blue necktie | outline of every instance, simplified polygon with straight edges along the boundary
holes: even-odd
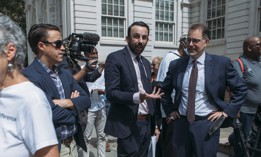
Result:
[[[190,77],[189,84],[188,97],[187,114],[187,118],[190,123],[194,121],[195,119],[195,103],[196,93],[196,89],[198,74],[197,61],[195,60],[193,60],[193,65]]]
[[[141,79],[143,87],[147,93],[148,92],[149,92],[151,88],[150,87],[150,83],[147,77],[145,70],[145,68],[141,60],[140,56],[137,56],[136,59],[138,62],[139,67],[140,71]]]

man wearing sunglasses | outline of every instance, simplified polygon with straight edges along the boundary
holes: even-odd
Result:
[[[224,118],[230,117],[235,118],[240,107],[243,102],[247,92],[247,87],[234,68],[229,58],[208,54],[205,50],[209,42],[209,30],[204,24],[194,24],[189,28],[187,42],[189,56],[185,56],[171,62],[169,66],[169,70],[163,84],[163,90],[165,94],[163,96],[163,107],[166,115],[171,117],[173,125],[173,135],[171,136],[174,147],[172,156],[185,157],[189,157],[193,156],[200,157],[216,157],[220,135],[220,130],[219,128],[214,132],[210,134],[209,131],[214,121],[221,117]],[[227,86],[233,90],[233,95],[230,100],[229,104],[225,103],[224,98]],[[173,89],[176,91],[175,95],[174,104],[171,96]]]
[[[76,144],[86,150],[86,146],[83,139],[82,129],[79,124],[78,113],[87,109],[90,105],[90,99],[88,95],[83,91],[70,73],[63,69],[56,66],[63,61],[64,48],[59,28],[53,25],[47,24],[36,24],[31,27],[28,36],[28,40],[31,47],[36,56],[35,60],[22,72],[27,78],[44,91],[51,105],[53,113],[53,121],[57,136],[60,146],[60,156],[67,157],[73,157],[78,156]]]

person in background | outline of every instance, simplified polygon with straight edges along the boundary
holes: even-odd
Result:
[[[170,135],[172,135],[172,129],[171,125],[169,130],[166,128],[170,125],[170,122],[171,120],[169,116],[168,119],[162,107],[162,104],[159,104],[160,108],[161,114],[160,112],[161,118],[161,124],[159,123],[158,125],[160,129],[160,135],[159,140],[157,144],[157,156],[159,157],[163,156],[168,156],[168,154],[173,154],[173,147],[170,140],[171,140]],[[181,57],[188,55],[187,49],[186,42],[187,35],[184,34],[180,37],[179,42],[179,46],[177,50],[171,51],[166,54],[163,58],[160,64],[156,81],[162,83],[164,80],[166,76],[169,65],[171,61],[178,59]],[[173,90],[172,97],[173,101],[174,100],[175,90]],[[168,121],[168,125],[167,123]]]
[[[156,81],[157,76],[159,68],[162,58],[160,57],[154,57],[151,63],[151,72],[152,70],[151,78],[151,82]]]
[[[106,96],[111,104],[111,107],[107,119],[105,129],[105,133],[117,137],[117,151],[118,157],[124,157],[128,156],[131,157],[139,156],[146,157],[148,153],[148,149],[151,141],[151,135],[155,133],[155,124],[151,123],[151,116],[153,116],[155,108],[153,99],[161,98],[160,90],[156,91],[157,90],[152,91],[150,62],[144,57],[141,54],[145,48],[149,39],[149,27],[146,23],[139,21],[131,24],[128,28],[128,34],[126,38],[128,45],[123,49],[109,54],[105,62],[105,82]]]
[[[57,65],[63,61],[64,48],[62,39],[59,28],[57,26],[49,24],[34,24],[30,29],[28,35],[28,40],[31,48],[37,57],[34,60],[27,68],[23,70],[23,73],[27,78],[44,91],[51,105],[53,113],[53,122],[55,127],[58,140],[61,147],[60,150],[60,156],[65,157],[78,157],[77,145],[87,152],[85,143],[83,137],[83,133],[82,128],[79,123],[79,113],[87,109],[91,104],[89,96],[84,91],[78,84],[71,74],[66,70]]]
[[[187,43],[189,56],[185,56],[171,62],[165,79],[162,85],[162,88],[165,94],[162,97],[163,107],[166,114],[171,120],[173,131],[172,139],[174,152],[173,156],[182,157],[189,157],[193,156],[200,157],[216,157],[220,136],[220,128],[216,128],[215,132],[211,132],[210,128],[215,121],[220,118],[224,119],[229,116],[235,118],[239,110],[245,99],[247,92],[247,87],[243,81],[239,76],[233,66],[230,59],[222,56],[210,55],[205,50],[209,42],[209,28],[203,24],[193,24],[188,31]],[[224,102],[224,98],[227,87],[228,87],[234,92],[228,104]],[[172,96],[173,88],[175,91],[175,99],[173,104]]]
[[[243,65],[243,69],[241,69],[241,66],[238,61],[234,61],[233,64],[236,70],[240,76],[244,81],[248,87],[248,92],[245,101],[241,107],[240,110],[239,119],[242,124],[242,129],[244,136],[245,139],[248,139],[252,125],[253,121],[257,108],[258,105],[261,105],[261,62],[260,58],[261,50],[261,41],[259,37],[255,36],[251,36],[247,38],[246,38],[243,43],[243,54],[238,58],[242,61]],[[240,145],[239,147],[238,142],[235,142],[235,147],[234,152],[236,157],[244,157],[244,153]],[[234,139],[237,140],[239,139]]]
[[[106,116],[105,99],[104,101],[105,95],[105,87],[104,74],[102,71],[102,76],[99,78],[94,82],[86,82],[90,92],[91,103],[91,107],[88,109],[87,120],[87,125],[84,132],[84,136],[85,142],[87,146],[87,152],[81,151],[79,156],[85,157],[89,157],[90,149],[90,143],[93,129],[95,128],[97,137],[98,137],[98,144],[97,157],[105,157],[106,143],[106,137],[104,131],[105,124],[106,120]],[[92,53],[90,53],[86,54],[88,58],[92,59],[93,58],[98,58],[98,52],[96,48],[94,48]]]
[[[100,64],[97,68],[98,57],[97,53],[96,55],[95,45],[87,45],[87,47],[84,47],[84,51],[82,51],[80,56],[76,55],[69,47],[68,43],[64,45],[69,48],[65,49],[66,52],[63,57],[63,60],[58,66],[66,70],[72,74],[74,78],[83,90],[89,95],[90,95],[89,90],[86,84],[86,82],[93,82],[98,79],[101,75],[104,68],[104,64]],[[88,109],[85,110],[79,113],[80,125],[81,125],[83,130],[85,130],[87,124],[88,110]],[[83,58],[85,59],[85,64],[82,66],[80,66],[79,61],[83,61]],[[99,36],[95,34],[98,38],[94,39],[98,42]],[[79,148],[78,152],[82,152],[81,148]],[[90,37],[94,34],[88,34],[90,35],[87,37]],[[81,43],[77,46],[80,47]],[[82,60],[78,60],[81,58]]]
[[[160,127],[157,126],[161,126],[161,114],[160,103],[160,99],[157,99],[153,102],[155,102],[155,111],[154,118],[152,118],[152,123],[155,123],[156,128],[155,130],[156,134],[155,132],[157,142],[156,147],[156,156],[158,156],[157,154],[159,153],[159,149],[161,146],[161,142],[159,141],[160,131]],[[151,77],[151,81],[153,89],[154,87],[158,90],[160,87],[160,85],[158,81],[156,81],[157,76],[159,67],[162,59],[161,57],[154,57],[151,63],[151,72],[152,70]]]
[[[20,156],[25,157],[59,157],[58,144],[52,120],[52,112],[48,101],[43,91],[38,88],[21,74],[20,71],[26,58],[26,39],[20,27],[7,16],[3,15],[0,15],[0,109],[0,139],[2,142],[0,148],[1,156],[8,157]]]

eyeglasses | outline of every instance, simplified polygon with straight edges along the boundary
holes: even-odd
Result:
[[[62,40],[58,40],[53,42],[45,41],[41,41],[44,43],[53,45],[55,48],[60,49],[61,47],[64,43],[64,41]]]
[[[187,44],[190,44],[191,42],[195,44],[196,44],[202,41],[203,40],[205,39],[201,39],[191,38],[187,38],[187,42],[186,40]]]

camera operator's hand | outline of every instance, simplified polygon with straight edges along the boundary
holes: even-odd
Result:
[[[98,70],[100,74],[101,74],[104,69],[105,65],[105,63],[104,62],[100,62],[99,64],[98,62]]]
[[[88,70],[92,71],[96,69],[97,67],[98,60],[96,59],[89,59],[91,60],[87,61],[85,66]]]

